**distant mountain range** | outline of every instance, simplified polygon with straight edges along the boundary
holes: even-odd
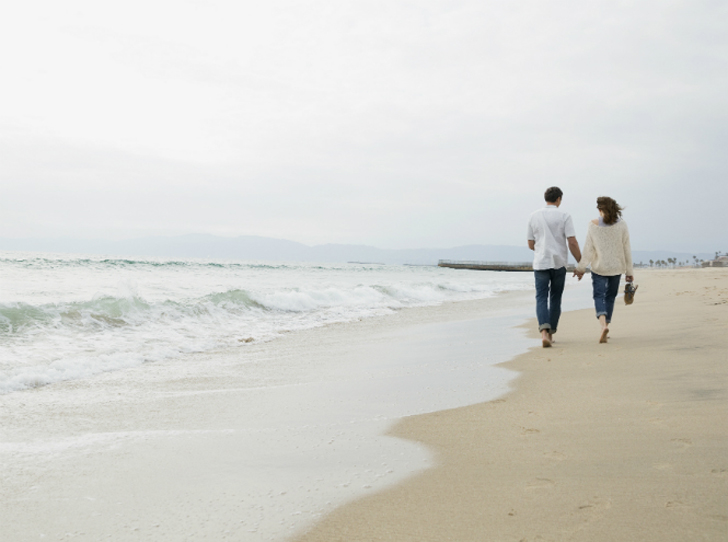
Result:
[[[450,248],[402,249],[384,249],[363,245],[329,244],[310,246],[293,241],[255,236],[245,236],[230,238],[201,234],[169,237],[149,237],[118,241],[63,238],[53,239],[0,239],[0,251],[48,252],[133,257],[191,258],[335,263],[356,262],[391,264],[436,265],[439,259],[514,262],[527,262],[532,260],[533,253],[525,246],[489,245],[468,245]],[[693,256],[706,260],[712,259],[715,254],[701,253],[683,253],[668,251],[633,251],[634,263],[672,259],[693,262]]]

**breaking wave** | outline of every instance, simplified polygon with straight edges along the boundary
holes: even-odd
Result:
[[[485,298],[503,290],[530,289],[530,280],[505,274],[466,274],[435,268],[409,268],[404,266],[271,264],[261,263],[34,257],[0,259],[0,271],[4,279],[0,287],[0,394],[130,367],[192,353],[232,347],[244,347],[250,343],[276,339],[281,333],[380,315],[406,307],[433,305],[446,301]]]

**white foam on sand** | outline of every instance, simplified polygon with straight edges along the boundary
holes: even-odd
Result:
[[[8,518],[0,518],[12,540],[21,541],[71,534],[80,539],[96,540],[110,535],[115,540],[207,539],[257,541],[286,539],[343,503],[394,484],[432,464],[429,451],[415,444],[383,435],[401,417],[487,401],[507,392],[514,373],[495,366],[533,345],[517,325],[534,312],[531,293],[511,293],[490,299],[399,311],[394,315],[290,334],[285,338],[241,351],[221,351],[143,367],[0,397],[4,421],[0,455],[4,468],[0,493]]]

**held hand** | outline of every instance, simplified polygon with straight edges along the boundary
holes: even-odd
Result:
[[[578,277],[579,282],[582,278],[584,274],[584,272],[580,272],[576,270],[575,269],[573,276]]]

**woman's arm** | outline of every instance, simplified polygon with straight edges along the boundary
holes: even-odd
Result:
[[[633,263],[631,251],[631,246],[629,232],[626,222],[624,225],[623,243],[624,253],[626,265],[626,280],[631,283],[634,279]]]
[[[587,235],[583,250],[579,261],[577,265],[577,270],[584,272],[586,268],[591,262],[593,257],[594,251],[594,245],[590,227],[587,232]]]

